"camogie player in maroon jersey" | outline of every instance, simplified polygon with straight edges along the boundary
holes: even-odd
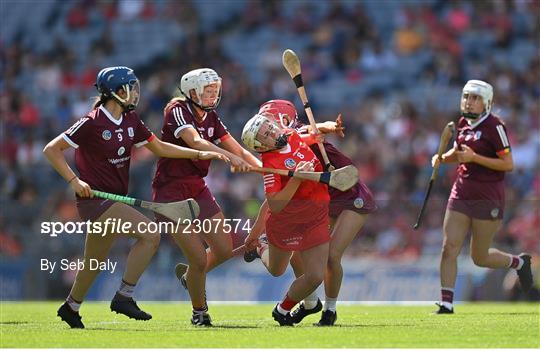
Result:
[[[188,289],[193,309],[191,321],[194,326],[211,326],[211,321],[206,300],[205,285],[207,272],[232,256],[232,240],[230,235],[224,232],[224,216],[219,205],[206,185],[205,181],[211,161],[206,160],[172,159],[163,158],[158,161],[158,165],[153,181],[153,200],[159,202],[168,202],[194,198],[200,205],[199,226],[179,226],[178,230],[171,235],[188,260],[188,265],[180,263],[176,267],[175,271],[183,286]],[[182,96],[171,99],[164,110],[164,120],[162,130],[162,140],[194,149],[222,153],[229,158],[235,171],[246,171],[252,166],[260,166],[260,161],[236,141],[227,130],[215,110],[221,99],[221,79],[213,69],[203,68],[190,71],[182,76],[179,88]],[[169,220],[158,215],[156,220]]]
[[[92,110],[66,131],[50,142],[44,149],[44,154],[55,169],[70,185],[76,194],[78,211],[82,220],[102,223],[111,219],[115,219],[131,223],[131,227],[138,227],[139,223],[150,222],[148,218],[126,204],[101,199],[93,198],[92,189],[123,195],[128,193],[130,157],[132,147],[144,146],[160,157],[228,160],[226,156],[214,152],[198,151],[181,147],[161,141],[146,127],[134,110],[138,104],[140,91],[138,79],[130,68],[118,66],[102,69],[97,76],[96,86],[100,95]],[[151,315],[141,310],[132,297],[137,282],[149,263],[159,244],[160,238],[159,233],[146,233],[134,231],[126,235],[137,240],[130,250],[121,284],[110,305],[111,310],[138,320],[150,320]],[[120,232],[106,232],[98,234],[88,232],[86,236],[84,255],[84,268],[78,270],[74,284],[66,301],[58,310],[58,316],[73,328],[84,328],[79,311],[82,301],[100,270],[90,269],[90,260],[94,259],[101,262],[105,260],[116,237]],[[75,174],[66,161],[63,152],[71,147],[75,149],[75,162],[79,175]]]
[[[327,261],[330,236],[328,228],[328,208],[329,196],[327,186],[318,182],[306,181],[273,174],[264,174],[264,189],[269,209],[265,223],[268,241],[267,249],[260,251],[261,259],[268,270],[273,276],[280,276],[285,272],[293,252],[298,252],[300,261],[304,267],[303,273],[293,282],[283,300],[275,306],[271,316],[282,326],[292,326],[294,322],[290,312],[295,305],[315,290],[323,280]],[[242,133],[242,140],[247,147],[261,154],[263,165],[269,168],[303,171],[323,171],[321,163],[309,147],[295,130],[282,128],[273,120],[271,115],[257,114],[246,123]],[[251,231],[245,243],[257,241],[260,231]]]
[[[331,230],[331,237],[328,262],[324,281],[325,291],[325,302],[323,306],[315,291],[303,300],[298,307],[291,314],[294,323],[300,323],[304,317],[323,310],[320,321],[315,325],[322,326],[332,326],[337,319],[336,304],[343,277],[343,270],[341,264],[341,260],[345,250],[360,231],[367,219],[369,214],[375,211],[377,207],[370,191],[365,184],[360,181],[348,191],[341,191],[328,187],[330,198],[329,211]],[[261,105],[259,112],[269,114],[283,127],[291,127],[297,130],[310,147],[320,162],[324,163],[318,146],[310,132],[310,127],[299,122],[296,110],[292,102],[285,100],[270,100]],[[334,147],[331,143],[324,141],[323,145],[331,163],[334,167],[338,168],[354,164],[351,160]],[[334,123],[330,121],[317,124],[320,133],[336,133],[343,137],[343,129],[340,116]],[[304,268],[296,252],[291,259],[291,265],[297,277],[303,274]],[[246,261],[251,261],[259,256],[256,250],[248,252],[245,256]],[[255,231],[259,227],[254,227]]]
[[[493,89],[490,84],[479,80],[469,80],[464,86],[461,99],[461,117],[458,123],[455,146],[439,159],[435,154],[432,159],[433,166],[440,161],[444,163],[460,163],[457,170],[458,175],[451,191],[443,223],[443,232],[444,236],[440,266],[441,292],[438,314],[453,314],[453,304],[454,288],[457,272],[457,259],[467,234],[471,230],[471,257],[477,266],[491,268],[512,268],[516,270],[523,290],[528,291],[532,285],[531,256],[525,253],[515,256],[490,247],[493,237],[500,227],[504,210],[504,184],[505,172],[513,170],[513,160],[509,141],[504,123],[496,116],[491,113],[493,98]]]

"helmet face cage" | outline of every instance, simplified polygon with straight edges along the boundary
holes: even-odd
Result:
[[[203,68],[190,71],[182,76],[179,89],[182,95],[189,101],[205,111],[210,111],[215,109],[219,104],[222,92],[221,84],[222,80],[214,70],[207,68]],[[209,106],[204,106],[202,99],[205,87],[212,84],[217,84],[218,90],[218,95],[215,102]],[[198,100],[198,103],[192,99],[189,91],[194,90]]]
[[[104,68],[98,73],[95,86],[100,94],[106,97],[113,98],[126,110],[130,111],[135,109],[139,103],[140,95],[140,84],[132,69],[122,66]],[[119,89],[123,89],[126,93],[126,97],[122,98],[118,94]]]
[[[464,112],[463,107],[463,101],[466,95],[476,95],[481,97],[483,101],[484,107],[484,111],[482,114],[489,114],[491,110],[492,106],[493,96],[493,88],[490,84],[483,81],[477,80],[469,80],[465,85],[462,92],[460,108],[462,113],[465,118],[474,119],[478,118],[481,114],[467,112]]]
[[[281,126],[275,121],[273,120],[271,115],[257,114],[249,120],[244,127],[242,134],[242,140],[247,147],[257,152],[261,153],[279,149],[286,146],[288,137]]]
[[[270,100],[261,105],[259,110],[259,114],[266,113],[270,115],[272,119],[276,121],[280,125],[285,128],[289,128],[292,127],[298,117],[297,112],[292,102],[285,100]]]

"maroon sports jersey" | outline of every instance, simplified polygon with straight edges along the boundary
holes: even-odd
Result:
[[[92,189],[123,195],[128,193],[130,156],[132,146],[140,147],[153,139],[154,135],[144,124],[135,112],[124,113],[119,120],[115,120],[104,107],[100,106],[92,111],[86,116],[80,119],[63,134],[63,138],[75,149],[75,160],[80,179],[89,184]]]
[[[499,118],[490,114],[477,125],[470,126],[465,118],[461,117],[458,123],[456,145],[461,150],[461,145],[465,144],[471,148],[474,152],[480,155],[491,158],[497,158],[511,151],[510,144],[507,135],[505,126]],[[500,181],[504,180],[505,172],[489,169],[476,163],[460,163],[458,170],[458,176],[472,180],[491,182]]]
[[[231,136],[215,111],[208,112],[204,120],[200,122],[195,118],[194,113],[188,103],[184,101],[179,100],[165,107],[164,114],[164,121],[162,129],[162,140],[168,142],[185,147],[189,147],[179,136],[180,132],[186,128],[192,128],[197,131],[200,137],[217,145]],[[158,163],[153,185],[159,187],[164,184],[173,179],[180,179],[184,177],[197,177],[204,178],[207,174],[211,161],[209,160],[176,159],[168,158],[160,158]]]

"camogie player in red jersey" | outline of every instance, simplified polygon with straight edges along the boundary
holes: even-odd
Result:
[[[360,181],[348,191],[341,191],[334,188],[328,187],[330,197],[329,210],[331,234],[328,263],[324,281],[325,291],[325,302],[323,306],[315,291],[303,300],[298,307],[291,314],[294,323],[299,323],[306,316],[323,310],[320,321],[315,325],[322,326],[332,326],[337,319],[336,304],[343,277],[343,271],[341,260],[345,250],[360,231],[370,214],[377,209],[373,196],[365,184]],[[310,147],[321,163],[324,163],[318,146],[310,131],[310,127],[299,122],[296,110],[292,102],[285,100],[270,100],[261,105],[259,113],[267,113],[283,127],[291,127],[298,131],[301,136]],[[331,143],[324,141],[323,145],[331,163],[334,167],[338,168],[354,164],[351,160],[334,147]],[[335,133],[343,137],[343,129],[341,120],[339,116],[335,123],[330,121],[317,124],[317,127],[321,133]],[[304,268],[296,252],[291,260],[291,265],[296,276],[302,275]],[[251,261],[258,256],[257,250],[249,252],[245,256],[246,261]]]
[[[493,237],[500,227],[504,210],[504,184],[505,172],[513,170],[513,160],[509,141],[504,123],[496,116],[491,113],[493,98],[493,89],[490,84],[479,80],[469,80],[464,87],[461,100],[461,117],[458,123],[456,141],[453,148],[442,156],[440,160],[435,154],[432,159],[433,166],[440,161],[444,163],[459,163],[458,175],[451,191],[443,223],[443,232],[444,236],[440,266],[441,292],[438,314],[453,314],[453,304],[454,288],[457,272],[457,259],[467,234],[471,230],[471,257],[477,266],[491,268],[512,268],[516,270],[523,290],[528,291],[532,285],[531,256],[523,253],[517,256],[490,247]]]
[[[261,260],[273,276],[279,276],[284,273],[289,263],[293,251],[297,252],[304,268],[303,274],[293,282],[283,300],[277,304],[272,313],[273,318],[282,326],[292,326],[294,322],[290,312],[293,307],[316,289],[323,280],[327,261],[330,236],[328,228],[328,210],[329,196],[327,186],[318,182],[306,181],[267,173],[264,177],[264,188],[269,209],[265,224],[268,241],[268,249],[261,251]],[[247,147],[262,154],[263,167],[301,171],[322,171],[322,165],[315,155],[294,129],[283,129],[268,115],[257,114],[246,123],[242,133],[242,140]],[[246,242],[255,242],[261,231],[251,231]]]
[[[212,326],[206,301],[205,285],[207,272],[232,256],[232,240],[230,235],[224,232],[224,215],[205,182],[211,162],[207,160],[171,159],[163,158],[158,161],[158,165],[153,181],[153,200],[159,202],[169,202],[194,198],[200,206],[199,227],[180,225],[177,232],[171,234],[187,259],[188,264],[177,264],[175,271],[182,284],[189,292],[193,309],[191,321],[193,325],[204,326]],[[164,109],[164,120],[162,130],[162,140],[193,149],[218,152],[228,156],[235,171],[246,171],[252,166],[260,166],[260,161],[236,141],[227,130],[215,110],[221,98],[221,79],[213,69],[203,68],[190,71],[181,77],[180,88],[182,96],[173,98]],[[158,215],[156,220],[169,220]],[[209,247],[207,251],[205,245]]]
[[[139,102],[139,81],[131,69],[126,67],[110,67],[101,70],[97,76],[96,86],[100,95],[91,111],[66,131],[50,142],[44,149],[44,154],[55,169],[70,185],[76,194],[78,211],[82,220],[103,223],[111,218],[131,223],[131,227],[138,227],[139,223],[150,222],[145,216],[126,204],[101,199],[93,198],[92,189],[123,195],[128,193],[130,157],[132,147],[144,146],[158,156],[175,158],[216,159],[228,160],[225,156],[212,152],[202,152],[176,146],[159,140],[147,128],[134,110]],[[159,233],[133,232],[127,235],[137,240],[130,250],[121,284],[110,305],[111,310],[138,320],[150,320],[151,315],[141,310],[132,297],[137,282],[149,263],[159,244],[160,238]],[[78,270],[74,284],[66,301],[58,310],[58,316],[73,328],[84,328],[79,311],[82,301],[100,270],[90,269],[90,260],[96,259],[101,262],[106,259],[118,232],[107,232],[96,234],[88,232],[86,236],[84,255],[84,268]],[[79,175],[75,174],[66,161],[63,152],[71,147],[75,149],[75,162]]]

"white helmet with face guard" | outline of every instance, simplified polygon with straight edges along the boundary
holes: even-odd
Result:
[[[482,98],[485,110],[482,114],[486,115],[490,113],[492,107],[493,97],[493,87],[489,83],[479,80],[469,80],[465,85],[462,92],[462,101],[468,94],[480,96]],[[462,113],[465,118],[474,119],[478,118],[481,115],[474,113],[467,113],[462,110]]]
[[[188,101],[194,104],[198,107],[206,111],[211,111],[217,107],[221,98],[221,77],[213,70],[209,68],[202,68],[200,69],[192,70],[182,76],[179,89],[182,95],[186,97]],[[210,106],[204,106],[202,100],[203,93],[205,87],[212,84],[217,84],[219,89],[216,101]],[[190,90],[194,90],[198,100],[198,102],[193,101],[190,94]]]
[[[248,120],[243,129],[241,138],[246,147],[254,151],[261,153],[270,151],[280,149],[286,146],[288,142],[288,136],[284,129],[274,121],[272,115],[257,114],[249,120]]]

